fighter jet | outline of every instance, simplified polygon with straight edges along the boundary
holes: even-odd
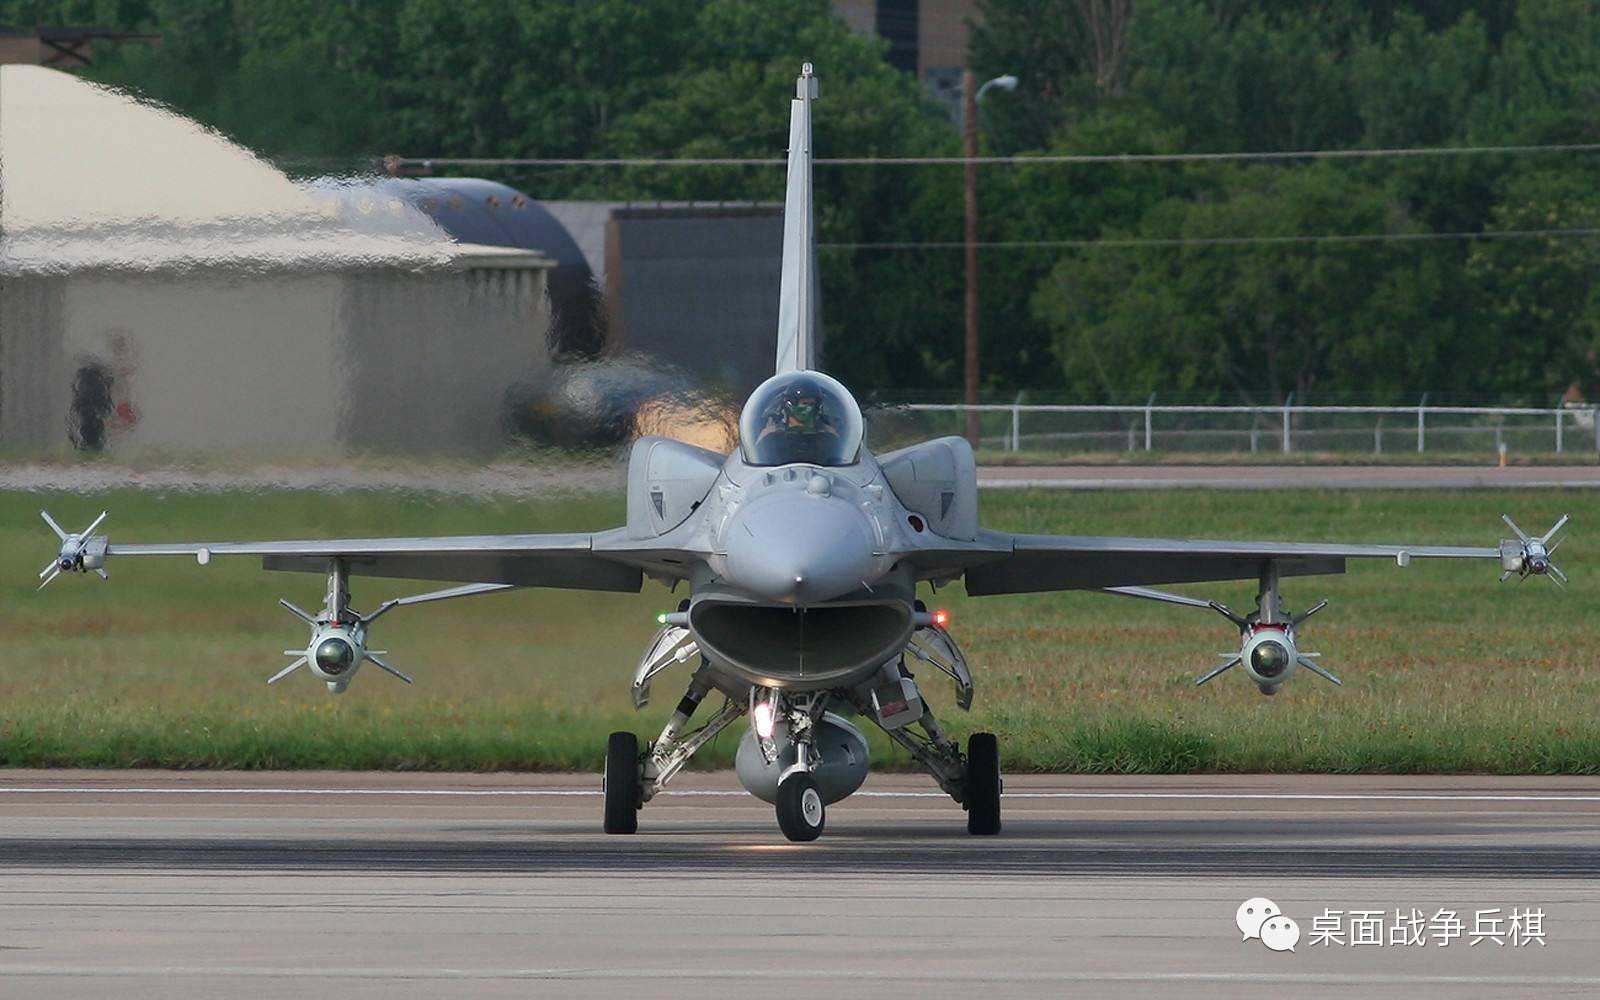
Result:
[[[70,534],[44,514],[61,541],[58,554],[40,573],[45,585],[62,572],[103,572],[108,559],[126,556],[259,557],[265,569],[325,574],[326,598],[316,614],[282,602],[309,630],[308,642],[269,683],[303,669],[342,693],[365,662],[410,683],[369,641],[376,619],[401,606],[532,586],[637,593],[647,579],[688,592],[675,611],[658,616],[659,629],[633,672],[632,700],[642,708],[665,671],[686,672],[686,690],[660,734],[644,745],[632,731],[611,734],[605,759],[603,827],[610,834],[634,833],[641,808],[663,790],[699,749],[729,726],[746,721],[735,764],[744,788],[775,807],[779,827],[790,840],[811,841],[825,829],[826,808],[860,788],[870,763],[861,725],[877,725],[965,809],[971,834],[1000,832],[1002,785],[998,741],[992,733],[972,734],[963,751],[923,696],[925,678],[948,677],[962,710],[973,704],[974,676],[943,612],[929,609],[922,596],[960,581],[971,596],[1086,589],[1213,610],[1238,629],[1240,646],[1196,683],[1237,668],[1264,693],[1273,693],[1302,667],[1336,684],[1339,680],[1299,645],[1298,629],[1322,604],[1294,616],[1281,603],[1280,582],[1287,577],[1342,573],[1350,559],[1498,559],[1506,576],[1566,578],[1550,559],[1566,517],[1542,537],[1521,532],[1493,548],[1232,541],[1012,534],[981,528],[975,459],[966,440],[949,436],[876,457],[865,445],[862,411],[846,387],[817,369],[819,310],[812,193],[812,110],[818,82],[807,63],[792,101],[775,374],[752,392],[740,416],[738,447],[727,455],[655,436],[634,443],[628,469],[626,525],[597,533],[119,545],[90,529]],[[365,615],[351,607],[350,584],[358,576],[447,581],[464,584],[384,603]],[[1241,615],[1217,603],[1150,588],[1159,584],[1258,580],[1257,608]],[[721,702],[706,718],[699,710],[712,695]]]

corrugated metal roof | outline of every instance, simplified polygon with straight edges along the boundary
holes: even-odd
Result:
[[[540,203],[506,184],[477,178],[424,178],[383,181],[383,187],[402,196],[427,215],[448,234],[462,242],[537,250],[561,266],[584,266],[585,258],[567,228]]]
[[[7,64],[0,73],[0,273],[56,273],[88,268],[138,271],[203,266],[267,268],[448,267],[458,247],[431,219],[400,199],[344,199],[328,195],[337,185],[299,185],[265,160],[223,136],[171,110],[53,69]]]

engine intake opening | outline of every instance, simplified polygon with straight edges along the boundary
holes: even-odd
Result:
[[[844,682],[847,678],[873,670],[902,650],[911,633],[911,610],[900,602],[839,605],[814,605],[801,609],[702,599],[690,608],[690,627],[707,654],[737,670],[754,683],[788,687],[820,687]]]

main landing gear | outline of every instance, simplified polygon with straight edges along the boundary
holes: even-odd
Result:
[[[748,717],[751,725],[736,753],[736,768],[740,781],[749,792],[774,806],[779,827],[790,841],[807,842],[817,839],[825,828],[827,806],[855,792],[867,775],[868,744],[849,716],[871,720],[908,752],[967,813],[968,833],[987,837],[1000,833],[1002,785],[998,741],[993,733],[972,734],[963,755],[959,744],[944,731],[903,665],[896,664],[875,687],[844,691],[789,692],[771,688],[752,688],[746,698],[727,698],[716,713],[693,730],[689,723],[703,699],[715,690],[704,668],[692,677],[687,691],[656,740],[643,748],[633,732],[612,733],[607,746],[604,791],[604,830],[611,835],[636,833],[640,808],[658,794],[699,749],[733,723]],[[962,684],[962,672],[945,671],[958,678],[958,704],[970,704],[970,683]]]
[[[604,831],[608,834],[631,834],[637,832],[638,812],[642,804],[640,773],[640,756],[637,736],[630,732],[613,732],[608,740],[604,777]]]
[[[969,739],[965,756],[961,753],[958,743],[947,735],[926,703],[917,694],[915,706],[903,716],[889,716],[880,709],[876,714],[871,712],[872,705],[862,703],[863,714],[876,720],[887,736],[906,750],[968,814],[968,829],[970,834],[986,836],[998,834],[1000,829],[1002,783],[997,736],[991,733],[975,733]],[[970,693],[963,700],[970,704]]]
[[[997,736],[990,733],[978,733],[969,737],[963,786],[964,802],[968,815],[968,831],[974,835],[994,835],[1000,833],[1000,800],[1002,789]]]
[[[1002,783],[997,738],[993,733],[978,733],[969,738],[965,759],[958,758],[961,777],[952,794],[967,812],[967,828],[971,835],[990,836],[1000,833]],[[641,778],[644,767],[636,734],[618,731],[609,737],[604,776],[604,832],[611,834],[634,834],[638,827],[638,813],[643,804],[646,785]],[[809,772],[796,771],[786,776],[778,785],[775,804],[778,826],[789,840],[799,842],[816,841],[826,826],[826,804],[816,780]]]

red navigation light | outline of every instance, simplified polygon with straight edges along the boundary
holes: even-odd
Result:
[[[940,609],[933,612],[932,617],[933,624],[938,627],[942,628],[946,626],[951,618],[948,610]]]

